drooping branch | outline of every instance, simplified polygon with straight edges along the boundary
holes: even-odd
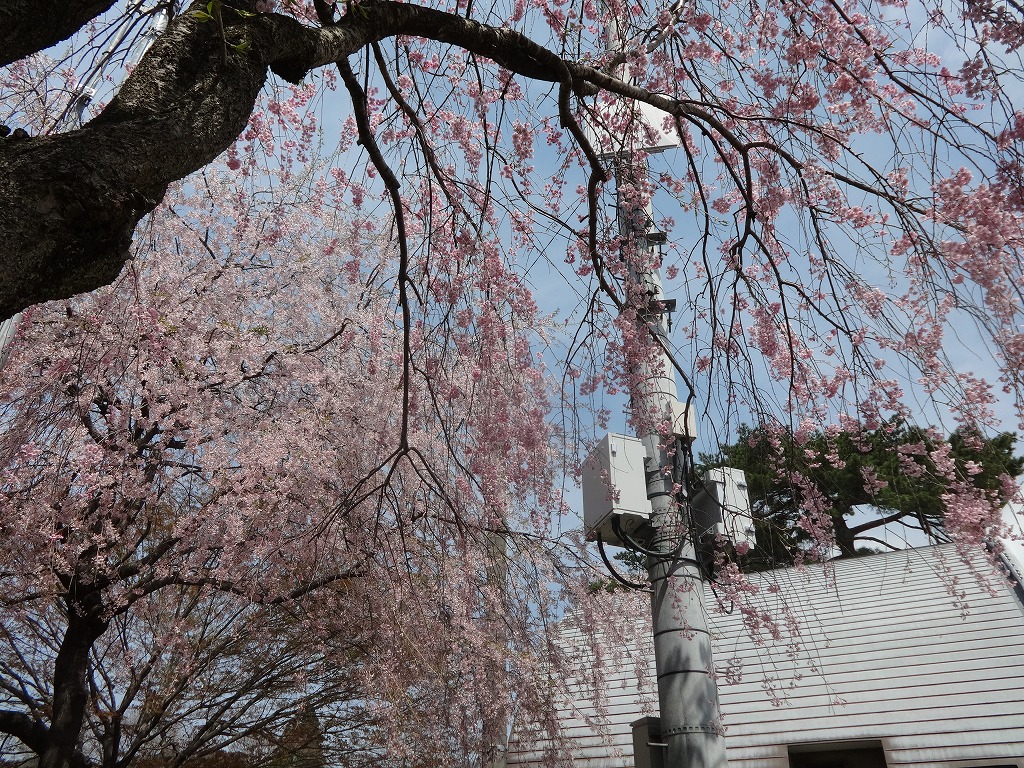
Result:
[[[195,587],[204,587],[228,594],[245,597],[252,600],[254,596],[252,590],[245,588],[237,582],[228,579],[214,578],[182,578],[177,575],[147,581],[137,590],[142,596],[151,594],[170,586]],[[300,599],[324,587],[364,577],[365,573],[360,570],[346,570],[328,574],[301,584],[285,594],[265,598],[258,601],[262,605],[279,605]]]
[[[560,84],[559,120],[583,150],[599,177],[603,172],[571,113],[568,96],[605,90],[617,96],[643,101],[697,127],[724,157],[730,147],[743,161],[744,173],[733,178],[746,203],[748,231],[755,213],[751,199],[750,152],[762,145],[740,137],[719,114],[692,101],[671,98],[622,81],[588,65],[567,60],[511,29],[488,26],[462,16],[393,0],[363,0],[358,11],[318,29],[281,14],[254,14],[242,7],[225,8],[222,24],[202,21],[201,2],[172,21],[106,109],[83,128],[63,135],[0,140],[0,317],[6,317],[34,303],[71,296],[112,282],[125,263],[136,223],[160,202],[169,184],[207,165],[243,132],[269,70],[294,83],[314,69],[332,64],[389,36],[415,36],[453,45],[494,62],[523,77]],[[836,180],[887,199],[886,191],[837,174]],[[780,148],[768,147],[799,175],[803,163]]]

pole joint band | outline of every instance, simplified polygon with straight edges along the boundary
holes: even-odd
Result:
[[[678,726],[663,730],[661,734],[662,738],[670,737],[676,735],[691,733],[709,733],[718,734],[721,730],[717,723],[692,726]]]

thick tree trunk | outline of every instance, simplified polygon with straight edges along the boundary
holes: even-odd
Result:
[[[69,37],[83,25],[111,7],[115,0],[1,0],[0,5],[0,66],[4,66],[31,54],[45,49]]]
[[[89,697],[88,684],[89,653],[93,645],[107,628],[107,621],[101,617],[101,602],[95,596],[84,604],[78,603],[68,608],[68,624],[54,665],[53,698],[53,710],[45,747],[40,755],[39,768],[75,768],[83,762],[77,749]]]
[[[127,258],[133,232],[138,220],[157,205],[169,184],[211,161],[243,130],[266,75],[266,67],[235,54],[225,60],[216,25],[185,16],[156,43],[153,52],[103,114],[81,129],[60,136],[0,140],[0,255],[4,268],[0,274],[0,315],[6,317],[27,306],[53,298],[63,298],[107,284],[117,276]]]
[[[41,301],[63,298],[110,283],[128,258],[132,234],[139,219],[159,203],[169,184],[201,168],[226,149],[244,129],[269,70],[295,83],[312,69],[341,60],[373,41],[400,34],[421,36],[453,44],[495,60],[515,72],[532,78],[559,81],[570,71],[560,57],[511,30],[491,28],[461,17],[406,3],[364,0],[358,10],[330,28],[312,29],[282,15],[264,14],[245,18],[225,9],[224,32],[216,21],[199,21],[191,11],[206,6],[203,2],[177,17],[146,55],[105,111],[83,128],[60,136],[0,139],[0,320]],[[572,67],[573,73],[599,74],[586,67]]]
[[[840,551],[840,557],[844,558],[856,556],[855,533],[847,526],[845,516],[840,510],[833,515],[833,525],[835,538],[837,547]]]

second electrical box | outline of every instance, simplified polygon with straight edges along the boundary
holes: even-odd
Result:
[[[742,470],[729,467],[719,467],[708,470],[704,475],[704,489],[695,496],[692,503],[693,523],[699,535],[704,536],[722,535],[735,545],[745,544],[754,547],[754,527],[745,474]]]

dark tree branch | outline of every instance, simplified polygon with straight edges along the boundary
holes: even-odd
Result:
[[[392,168],[388,165],[372,131],[367,110],[367,97],[347,59],[337,61],[337,68],[352,99],[360,143],[366,151],[384,183],[389,195],[395,220],[399,253],[398,283],[400,308],[402,313],[403,353],[402,394],[403,404],[399,443],[404,450],[409,447],[409,426],[412,353],[412,312],[410,303],[409,288],[412,283],[409,274],[409,258],[408,238],[403,203],[401,198],[400,183]]]
[[[153,46],[103,113],[79,130],[60,135],[0,141],[0,316],[6,317],[33,304],[95,289],[114,280],[127,258],[136,223],[160,202],[169,184],[205,166],[230,145],[244,129],[269,70],[294,83],[311,70],[338,61],[376,41],[396,35],[413,35],[456,45],[529,78],[563,83],[579,91],[592,76],[606,86],[611,80],[590,68],[568,65],[555,54],[511,29],[492,28],[454,14],[388,0],[364,0],[358,11],[331,26],[315,30],[280,14],[262,14],[248,19],[226,11],[223,36],[218,25],[202,22],[189,11],[178,16]]]
[[[267,71],[239,55],[222,62],[215,28],[186,14],[176,20],[154,46],[107,109],[83,128],[66,134],[0,142],[0,265],[0,315],[7,316],[32,304],[93,289],[114,280],[125,263],[136,222],[157,205],[171,182],[211,162],[245,126]]]
[[[45,747],[48,735],[48,730],[45,725],[37,721],[26,713],[6,710],[0,710],[0,732],[5,733],[18,739],[29,749],[39,755]]]
[[[883,546],[893,551],[899,551],[902,549],[883,540],[870,536],[858,536],[857,541],[869,541]]]
[[[849,532],[854,536],[858,538],[866,538],[859,535],[863,532],[878,527],[883,526],[901,519],[908,516],[914,516],[913,512],[897,510],[885,516],[879,518],[873,519],[855,526],[849,527]]]
[[[0,66],[4,66],[32,54],[46,49],[69,37],[89,21],[109,9],[115,0],[0,0]]]
[[[148,594],[173,585],[191,587],[205,587],[226,593],[254,599],[253,591],[232,580],[212,578],[195,578],[185,579],[175,576],[170,576],[151,580],[139,589]],[[361,577],[365,575],[360,571],[345,571],[332,573],[299,585],[286,594],[258,601],[263,605],[278,605],[299,599],[323,587]]]

